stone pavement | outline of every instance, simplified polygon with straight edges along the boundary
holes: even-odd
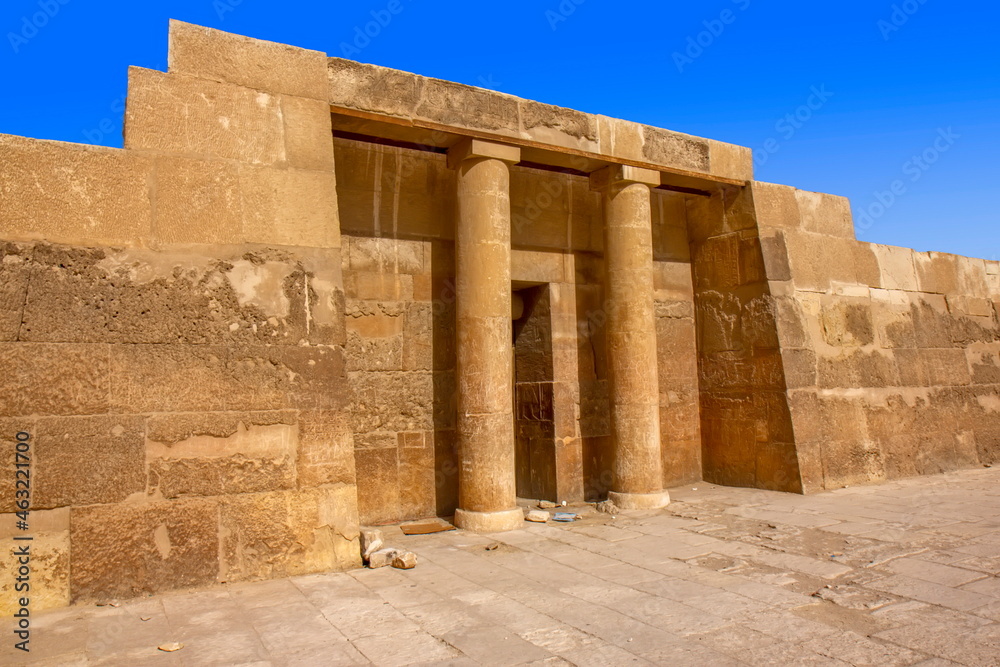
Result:
[[[586,518],[574,524],[527,525],[524,531],[487,536],[456,532],[409,537],[390,529],[388,543],[417,551],[421,563],[412,571],[385,569],[300,577],[157,596],[112,607],[79,606],[35,615],[29,665],[271,665],[404,664],[685,665],[1000,665],[1000,469],[983,469],[836,491],[808,497],[700,484],[671,491],[675,501],[667,509],[612,517],[581,508]],[[26,656],[12,650],[9,621],[3,621],[0,664],[22,664]],[[173,654],[157,651],[156,646],[173,640],[186,646]]]

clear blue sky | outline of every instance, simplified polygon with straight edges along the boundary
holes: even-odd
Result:
[[[165,70],[168,17],[303,47],[441,78],[489,87],[515,95],[750,146],[758,156],[757,179],[851,197],[861,240],[999,259],[1000,101],[1000,3],[933,0],[845,0],[821,3],[732,0],[686,3],[616,0],[545,0],[501,3],[413,0],[296,0],[184,0],[117,3],[88,0],[5,0],[0,11],[0,69],[8,102],[0,108],[0,133],[121,146],[121,111],[128,64]],[[896,186],[895,201],[882,210],[876,193],[888,193]],[[368,25],[372,38],[356,38],[374,16],[386,25]]]

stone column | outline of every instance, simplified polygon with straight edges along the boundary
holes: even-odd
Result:
[[[606,326],[612,437],[614,450],[614,479],[609,498],[622,509],[646,509],[665,507],[669,502],[669,495],[663,488],[659,419],[659,396],[654,301],[650,186],[660,185],[659,174],[655,171],[613,164],[591,175],[591,188],[602,192],[604,208],[604,242]]]
[[[459,506],[454,520],[459,527],[477,532],[497,532],[523,527],[523,512],[516,505],[515,450],[513,419],[512,364],[512,323],[509,166],[521,160],[519,148],[467,138],[448,152],[448,165],[458,171],[458,200],[456,230],[457,385],[458,399],[457,431],[459,454]]]

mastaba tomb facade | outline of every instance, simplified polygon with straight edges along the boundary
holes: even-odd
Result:
[[[989,464],[1000,458],[1000,263],[858,242],[847,199],[754,181],[750,149],[176,22],[170,28],[169,72],[130,69],[123,150],[0,135],[0,353],[7,376],[0,386],[0,421],[6,461],[26,433],[31,450],[32,605],[35,609],[186,587],[358,567],[358,526],[448,515],[468,530],[500,531],[523,525],[517,497],[573,502],[611,497],[622,508],[656,508],[668,503],[667,487],[697,481],[801,493]],[[12,573],[16,503],[14,466],[0,467],[0,571]],[[2,604],[14,604],[13,579],[4,577]]]

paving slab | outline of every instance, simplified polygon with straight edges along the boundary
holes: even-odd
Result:
[[[566,525],[534,525],[511,534],[475,535],[461,531],[415,536],[393,535],[394,545],[417,553],[420,562],[414,570],[360,570],[218,586],[124,601],[118,607],[82,605],[32,615],[32,652],[16,651],[8,638],[0,646],[0,664],[63,665],[407,665],[411,664],[610,665],[999,665],[1000,656],[1000,469],[983,469],[839,490],[807,497],[699,483],[670,491],[674,501],[664,510],[601,514],[585,504],[570,508],[583,519]],[[158,651],[156,646],[175,640],[185,645],[175,653]],[[1,620],[0,637],[11,637],[11,619]]]

